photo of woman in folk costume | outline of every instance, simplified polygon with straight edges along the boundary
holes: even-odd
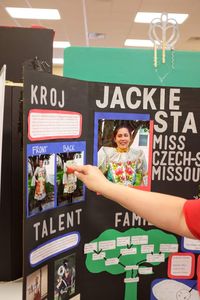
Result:
[[[59,259],[59,260],[55,262],[55,267],[54,296],[54,300],[65,300],[69,299],[71,295],[75,293],[76,269],[75,271],[75,254],[71,254],[73,255],[68,256],[63,259]]]
[[[84,201],[84,196],[83,183],[79,180],[77,178],[74,174],[72,167],[78,165],[83,165],[84,159],[84,152],[82,151],[79,151],[75,152],[70,152],[58,153],[56,158],[57,170],[56,174],[57,194],[57,205],[60,206],[71,204],[74,204],[80,201]]]
[[[27,215],[32,216],[36,214],[41,213],[49,209],[52,209],[55,205],[55,193],[54,189],[55,181],[55,154],[48,153],[42,155],[32,156],[28,156],[27,165],[27,178],[28,182],[27,189]]]
[[[113,132],[113,147],[103,146],[99,149],[98,154],[98,166],[99,168],[109,181],[121,184],[132,187],[133,186],[147,186],[148,182],[147,178],[148,172],[147,162],[144,153],[142,149],[136,149],[130,145],[133,143],[133,137],[134,129],[130,127],[127,123],[123,123],[116,126]]]
[[[74,192],[77,188],[77,178],[74,174],[73,169],[71,169],[71,167],[76,165],[75,161],[73,160],[69,160],[64,164],[63,179],[62,177],[63,187],[63,195],[67,195],[69,199],[69,203],[72,203],[72,197]]]
[[[43,209],[42,206],[42,201],[45,199],[46,195],[46,169],[44,165],[43,166],[43,161],[41,158],[39,161],[39,166],[37,166],[34,172],[34,174],[32,178],[32,186],[35,186],[35,190],[34,199],[37,200],[39,209],[40,211]]]

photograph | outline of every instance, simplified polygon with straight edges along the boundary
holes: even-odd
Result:
[[[69,204],[73,204],[84,200],[84,196],[83,183],[79,180],[77,178],[74,174],[72,167],[75,165],[83,165],[84,161],[84,152],[79,151],[81,152],[76,151],[78,152],[72,152],[58,153],[57,156],[56,160],[57,168],[57,176],[56,180],[57,184],[57,206],[61,206]]]
[[[39,156],[29,156],[28,159],[28,206],[28,216],[32,216],[47,210],[54,207],[54,183],[55,173],[54,169],[55,161],[55,154],[46,154]]]
[[[143,119],[141,114],[140,119],[130,119],[130,113],[129,115],[129,119],[123,119],[123,114],[116,114],[117,119],[111,119],[111,114],[109,114],[109,119],[103,118],[102,119],[100,113],[96,119],[96,132],[95,134],[97,143],[96,152],[96,164],[109,181],[116,183],[125,185],[131,187],[139,187],[143,189],[150,189],[150,173],[149,171],[151,163],[151,156],[150,158],[151,150],[151,121]],[[105,117],[105,112],[102,117]]]
[[[55,272],[55,277],[54,283],[55,281],[54,288],[54,300],[60,300],[71,299],[71,297],[75,292],[75,281],[76,277],[75,264],[75,254],[71,254],[71,255],[64,257],[63,258],[56,261],[54,270]]]
[[[40,269],[29,275],[26,280],[26,300],[43,300],[48,299],[48,271],[47,266],[45,266]]]

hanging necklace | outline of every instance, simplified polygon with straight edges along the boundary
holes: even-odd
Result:
[[[129,148],[122,149],[118,147],[116,149],[117,152],[122,153],[127,153],[129,150]]]

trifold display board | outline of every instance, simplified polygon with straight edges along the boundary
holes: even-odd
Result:
[[[180,237],[156,228],[145,220],[101,196],[89,191],[73,173],[71,166],[88,163],[97,165],[109,180],[134,188],[172,194],[190,199],[199,198],[200,162],[200,155],[198,151],[200,120],[200,87],[199,73],[200,53],[176,52],[175,59],[168,54],[166,66],[159,65],[156,70],[153,66],[153,51],[110,49],[71,48],[65,52],[65,78],[40,72],[26,71],[24,75],[24,237],[24,280],[23,299],[67,299],[80,300],[105,299],[126,300],[161,299],[165,300],[182,299],[200,299],[196,287],[196,276],[199,265],[200,241]]]
[[[54,32],[52,29],[42,28],[32,28],[14,27],[10,27],[0,26],[0,65],[0,69],[5,63],[7,67],[6,79],[10,81],[17,82],[23,82],[23,65],[25,61],[28,63],[30,68],[33,68],[32,62],[36,56],[40,61],[45,61],[49,65],[49,69],[52,70],[53,41],[54,36]]]

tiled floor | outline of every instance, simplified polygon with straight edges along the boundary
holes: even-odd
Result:
[[[9,300],[22,300],[22,278],[21,278],[11,282],[0,282],[0,299]]]

